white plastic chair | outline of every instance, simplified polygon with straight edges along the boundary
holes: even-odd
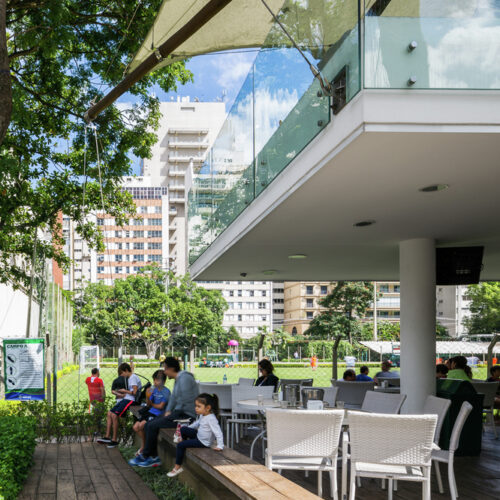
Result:
[[[255,378],[244,378],[240,377],[238,383],[238,385],[243,386],[253,386],[255,382]]]
[[[331,380],[332,386],[333,386],[338,388],[337,399],[339,401],[343,401],[346,408],[361,408],[365,395],[367,391],[373,391],[375,384],[374,382],[364,382],[336,380]]]
[[[429,395],[426,399],[423,410],[423,414],[435,414],[438,418],[434,438],[434,442],[437,446],[439,443],[440,435],[442,426],[447,413],[449,408],[451,404],[451,400]]]
[[[405,395],[386,393],[379,393],[372,391],[367,391],[361,407],[362,410],[373,413],[392,414],[399,414],[402,406],[407,396]]]
[[[227,419],[226,436],[226,442],[229,447],[233,447],[233,437],[235,436],[237,444],[239,441],[239,437],[238,426],[243,425],[251,425],[262,426],[262,419],[241,417],[241,415],[252,415],[256,416],[260,413],[256,410],[241,410],[238,405],[238,401],[253,399],[257,399],[258,395],[262,395],[265,399],[271,399],[274,391],[274,386],[249,386],[231,385],[231,392],[232,403],[231,418]]]
[[[310,411],[269,409],[266,411],[267,431],[266,466],[270,469],[291,470],[318,471],[318,496],[322,497],[322,472],[327,471],[330,475],[331,494],[334,499],[338,500],[337,481],[337,461],[339,442],[344,414],[344,410],[320,411]]]
[[[231,417],[232,413],[232,393],[231,389],[232,385],[224,384],[213,384],[199,383],[199,389],[200,393],[216,394],[218,398],[219,402],[220,413],[219,416],[223,418]]]
[[[499,386],[499,382],[481,382],[471,381],[472,384],[477,393],[484,394],[483,407],[482,412],[487,415],[488,418],[493,430],[496,440],[498,437],[494,417],[494,409],[495,399]]]
[[[377,377],[377,381],[379,386],[381,386],[383,382],[387,382],[387,386],[390,387],[400,387],[400,378],[398,377]]]
[[[454,425],[450,439],[449,450],[436,450],[432,451],[432,461],[434,462],[439,491],[442,495],[444,492],[441,475],[439,467],[439,462],[448,463],[448,474],[451,499],[456,500],[458,493],[454,472],[454,454],[458,446],[461,433],[466,420],[473,408],[471,404],[467,402],[463,402],[461,408]]]
[[[349,422],[349,435],[344,432],[344,439],[350,441],[351,476],[350,481],[350,500],[355,500],[356,484],[356,479],[362,477],[389,479],[388,498],[392,500],[393,492],[393,481],[402,480],[422,482],[424,500],[431,500],[430,486],[431,452],[437,420],[437,415],[395,415],[349,412],[347,417]]]
[[[313,384],[313,380],[312,378],[310,379],[280,379],[278,387],[278,390],[283,390],[285,385],[297,385],[307,387],[311,387]]]
[[[324,393],[323,401],[325,401],[329,406],[331,408],[335,407],[336,402],[337,398],[338,388],[336,387],[331,386],[329,387],[314,387],[319,389],[323,389]]]

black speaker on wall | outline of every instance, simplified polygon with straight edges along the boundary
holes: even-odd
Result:
[[[481,270],[483,266],[482,263],[484,248],[483,246],[476,246],[472,247],[462,247],[436,248],[436,285],[462,285],[475,284],[479,283]]]

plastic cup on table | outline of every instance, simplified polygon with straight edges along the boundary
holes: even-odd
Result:
[[[275,403],[275,404],[279,402],[279,393],[275,392],[272,395],[273,403]]]
[[[282,400],[281,403],[281,408],[286,409],[288,406],[288,402],[284,400]]]
[[[340,409],[343,409],[344,407],[344,401],[337,401],[336,403],[336,407]]]
[[[290,405],[292,408],[296,406],[297,400],[296,402],[296,397],[292,395],[291,397],[290,395]]]
[[[259,407],[260,406],[264,405],[263,404],[263,400],[264,401],[263,395],[260,395],[260,393],[257,397]]]

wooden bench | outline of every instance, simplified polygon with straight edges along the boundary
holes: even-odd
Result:
[[[229,448],[225,448],[221,453],[207,448],[202,449],[187,449],[183,465],[184,472],[176,477],[191,489],[198,498],[205,500],[223,500],[235,498],[253,500],[275,500],[294,499],[307,500],[320,498],[275,472],[270,470],[246,456]],[[158,448],[163,470],[171,470],[175,462],[175,456],[176,446],[173,442],[174,429],[161,429],[159,435]],[[132,413],[137,416],[139,407],[131,407]]]

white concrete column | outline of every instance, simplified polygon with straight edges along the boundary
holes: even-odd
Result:
[[[406,394],[407,398],[403,407],[403,413],[421,413],[426,396],[435,394],[436,381],[435,377],[436,325],[436,295],[435,242],[430,239],[412,239],[400,243],[400,284],[401,346],[401,393]]]

